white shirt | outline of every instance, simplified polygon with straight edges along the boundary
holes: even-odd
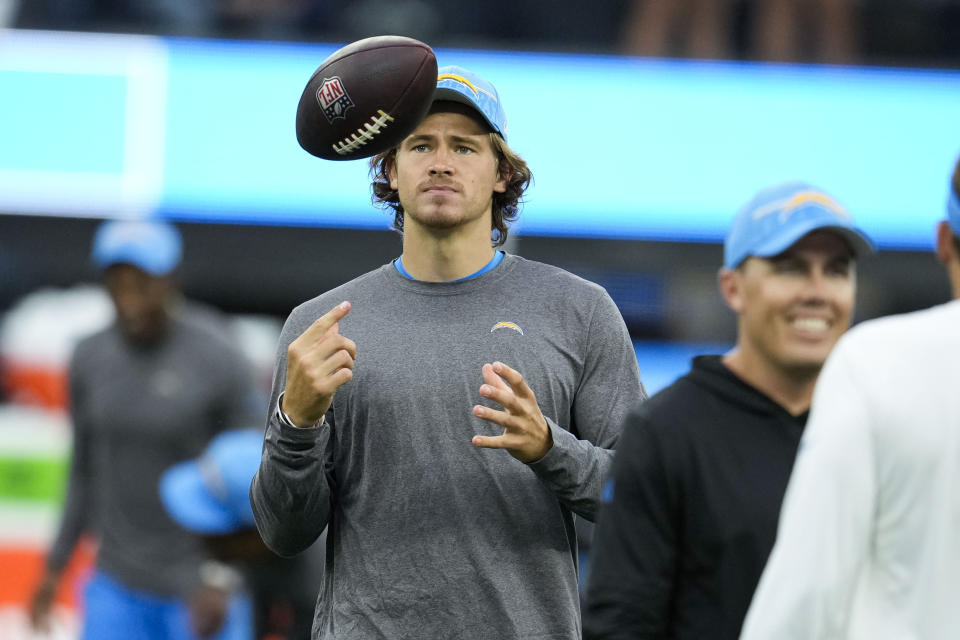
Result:
[[[957,640],[960,636],[960,300],[923,311],[866,322],[845,335],[832,353],[818,381],[811,412],[782,508],[777,541],[745,621],[741,640],[847,639],[868,640]]]

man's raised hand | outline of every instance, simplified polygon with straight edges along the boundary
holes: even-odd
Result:
[[[356,356],[356,344],[339,333],[339,321],[349,313],[351,306],[349,302],[343,302],[319,318],[289,345],[287,353],[287,373],[282,409],[297,427],[310,427],[317,423],[329,409],[337,389],[352,379]]]
[[[473,406],[473,414],[477,417],[497,424],[505,429],[501,436],[473,436],[472,443],[478,447],[506,449],[512,456],[525,463],[533,462],[543,457],[553,445],[552,435],[546,421],[541,412],[533,392],[519,372],[500,362],[482,365],[482,373],[485,383],[480,388],[480,395],[502,405],[503,411],[477,405]]]

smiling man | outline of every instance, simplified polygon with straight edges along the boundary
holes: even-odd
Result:
[[[957,479],[960,474],[960,396],[957,392],[957,364],[960,359],[960,163],[957,159],[947,199],[946,216],[936,227],[935,254],[945,267],[953,298],[950,302],[914,312],[880,318],[860,324],[841,339],[827,361],[815,391],[810,419],[784,500],[777,539],[744,625],[742,640],[954,640],[960,637],[957,597],[960,592],[960,502]]]
[[[855,298],[855,257],[872,251],[872,244],[840,205],[819,189],[803,183],[786,183],[762,191],[738,213],[728,233],[719,283],[724,299],[739,318],[736,348],[723,356],[700,356],[694,360],[692,371],[629,415],[618,448],[617,459],[595,535],[584,625],[586,638],[673,639],[736,639],[775,537],[779,510],[820,369],[837,340],[849,326]]]
[[[425,120],[397,148],[372,159],[374,199],[391,209],[403,242],[400,258],[297,307],[283,330],[263,457],[250,491],[257,525],[267,545],[284,556],[304,550],[328,525],[327,570],[317,608],[314,637],[337,640],[427,638],[508,640],[526,638],[577,639],[580,635],[574,514],[593,520],[623,418],[634,402],[645,397],[631,341],[619,312],[604,290],[563,270],[499,251],[531,175],[525,164],[507,145],[504,113],[494,86],[467,70],[440,68],[435,103]]]

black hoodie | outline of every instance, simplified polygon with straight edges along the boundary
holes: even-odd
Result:
[[[775,538],[779,511],[808,413],[795,416],[731,372],[716,355],[695,357],[691,372],[638,407],[627,418],[616,452],[612,481],[608,484],[595,535],[584,617],[584,638],[736,640]]]

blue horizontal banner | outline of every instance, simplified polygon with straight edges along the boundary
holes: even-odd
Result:
[[[535,180],[516,230],[521,234],[719,242],[737,208],[761,187],[791,178],[809,181],[834,194],[883,248],[929,248],[936,220],[943,219],[948,177],[960,148],[960,72],[945,71],[657,60],[594,56],[437,49],[439,64],[459,64],[490,78],[498,86],[509,120],[511,146],[529,161]],[[0,212],[66,215],[160,215],[183,220],[387,229],[391,217],[371,206],[366,162],[328,162],[310,156],[297,145],[294,130],[296,107],[303,87],[315,68],[340,45],[247,42],[9,31],[0,40],[0,83],[6,98],[0,106]]]

